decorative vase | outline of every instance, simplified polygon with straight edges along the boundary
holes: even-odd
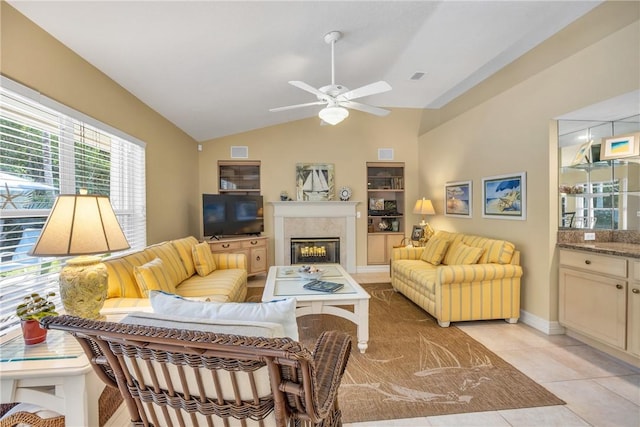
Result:
[[[47,330],[42,328],[37,320],[21,320],[21,324],[25,345],[31,345],[40,343],[46,340]]]

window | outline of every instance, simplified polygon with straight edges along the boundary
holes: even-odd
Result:
[[[58,194],[74,194],[84,188],[91,194],[108,195],[132,250],[142,249],[146,246],[145,189],[145,152],[144,143],[40,95],[2,76],[0,91],[0,336],[17,327],[19,319],[15,316],[15,307],[25,295],[34,292],[56,291],[56,307],[61,309],[57,279],[64,259],[51,257],[41,258],[29,256],[28,252],[37,239]]]
[[[613,181],[585,183],[581,184],[582,192],[575,198],[575,216],[573,223],[575,228],[618,229],[618,209],[620,194],[620,186],[618,180]]]

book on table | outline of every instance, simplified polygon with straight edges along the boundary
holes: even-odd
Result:
[[[302,286],[306,289],[317,291],[333,293],[344,287],[344,285],[339,283],[323,281],[315,279],[309,282]]]

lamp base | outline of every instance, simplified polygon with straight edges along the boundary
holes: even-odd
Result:
[[[100,311],[103,306],[107,296],[107,283],[108,275],[106,267],[97,256],[81,256],[68,260],[65,266],[60,273],[59,280],[61,298],[66,314],[96,320],[102,320],[106,317],[101,315]]]

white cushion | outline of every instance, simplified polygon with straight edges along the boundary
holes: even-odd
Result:
[[[209,320],[207,319],[152,313],[135,312],[137,313],[131,313],[121,320],[121,323],[137,325],[209,332],[226,334],[272,338],[285,336],[282,325],[272,322],[245,321],[235,320]]]
[[[229,303],[203,302],[187,300],[177,295],[154,290],[149,292],[149,299],[155,313],[214,320],[232,320],[270,322],[281,324],[284,330],[284,335],[297,341],[299,337],[295,312],[296,306],[296,300],[292,298],[261,303]]]

